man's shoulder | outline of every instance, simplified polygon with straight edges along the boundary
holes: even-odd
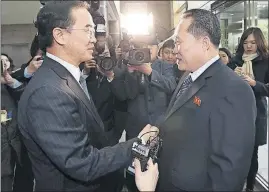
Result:
[[[36,91],[51,87],[60,87],[61,85],[61,80],[51,69],[41,66],[31,79],[30,81],[27,85],[25,89],[21,98],[21,100],[27,101]]]
[[[216,74],[214,79],[218,85],[219,89],[221,89],[225,96],[248,97],[247,96],[249,95],[251,98],[253,95],[253,91],[250,85],[245,81],[231,69],[227,66],[223,65],[220,69]]]

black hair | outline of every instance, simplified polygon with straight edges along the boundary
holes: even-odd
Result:
[[[232,54],[231,53],[228,49],[224,48],[219,48],[219,51],[224,51],[222,52],[226,53],[227,57],[228,55],[229,61],[230,62],[232,58]]]
[[[264,36],[260,28],[254,27],[252,27],[245,30],[240,39],[240,42],[236,51],[236,55],[241,56],[244,54],[244,49],[243,44],[244,46],[244,41],[247,39],[250,34],[253,34],[257,45],[257,51],[261,56],[263,59],[267,59],[268,57],[268,46]]]
[[[71,26],[75,23],[74,19],[71,14],[72,9],[77,8],[84,8],[88,10],[89,8],[89,4],[85,2],[81,1],[52,1],[47,3],[46,3],[44,7],[41,8],[37,16],[37,21],[36,19],[35,25],[38,30],[38,34],[39,46],[42,51],[46,52],[46,48],[51,46],[53,42],[53,29],[57,27],[65,29]]]
[[[203,36],[208,36],[213,45],[215,45],[216,48],[219,47],[221,37],[221,33],[220,24],[218,19],[216,15],[211,12],[207,10],[201,9],[191,9],[189,10],[188,10],[184,13],[183,18],[187,18],[191,17],[192,18],[192,22],[188,28],[188,32],[192,34],[194,37],[199,38]]]
[[[15,66],[12,59],[9,55],[5,53],[1,53],[1,55],[6,56],[8,59],[10,63],[10,69],[9,67],[8,71],[13,71],[15,67]]]
[[[38,36],[36,34],[31,44],[30,50],[30,54],[32,58],[35,57],[39,49],[40,49],[38,40]]]
[[[163,44],[162,49],[167,48],[175,49],[173,48],[175,48],[175,43],[173,39],[170,39],[168,40]]]

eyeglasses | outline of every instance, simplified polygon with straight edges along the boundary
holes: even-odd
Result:
[[[83,29],[71,28],[66,29],[69,30],[81,30],[90,35],[90,38],[93,38],[95,35],[95,31],[92,27],[88,26],[90,27],[81,28]]]

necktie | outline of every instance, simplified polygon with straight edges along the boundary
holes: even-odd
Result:
[[[90,96],[88,92],[86,81],[82,76],[81,74],[80,79],[79,81],[83,90],[89,99],[90,101]]]
[[[193,81],[192,80],[191,76],[189,74],[187,77],[183,82],[180,88],[178,93],[177,94],[176,98],[178,98],[189,88]]]

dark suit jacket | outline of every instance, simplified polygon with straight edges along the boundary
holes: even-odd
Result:
[[[12,94],[16,94],[16,90],[15,89],[12,93],[8,91],[7,86],[3,84],[1,84],[1,110],[5,110],[10,114],[11,120],[6,122],[7,123],[1,123],[1,176],[4,177],[11,177],[11,179],[14,175],[14,162],[18,160],[21,164],[21,145],[18,128],[17,127],[17,107],[12,97]]]
[[[266,97],[269,97],[269,87],[265,85],[267,84],[265,83],[269,83],[269,63],[268,58],[264,59],[260,56],[252,60],[252,64],[254,76],[255,77],[256,85],[252,88],[255,95],[256,101],[257,112],[256,125],[255,144],[256,146],[263,145],[267,143],[267,110],[268,106],[267,104]],[[242,67],[243,63],[242,56],[236,55],[228,65],[231,68],[235,70],[236,66]]]
[[[36,183],[36,191],[94,191],[100,186],[101,176],[125,166],[131,161],[131,146],[135,139],[110,147],[102,148],[108,144],[103,134],[104,127],[100,118],[92,101],[89,100],[77,81],[64,67],[55,61],[49,58],[45,58],[44,63],[32,78],[24,92],[19,103],[18,118],[19,127],[22,134],[24,142],[29,152],[29,156],[31,160]]]
[[[249,85],[242,80],[230,69],[218,60],[209,67],[192,85],[179,99],[175,98],[180,86],[183,82],[186,76],[182,77],[169,105],[165,120],[160,127],[160,133],[163,140],[163,148],[160,156],[159,169],[160,173],[159,186],[159,190],[183,191],[241,191],[243,187],[244,182],[249,170],[254,145],[256,109],[254,95]],[[199,107],[199,99],[201,102]]]

